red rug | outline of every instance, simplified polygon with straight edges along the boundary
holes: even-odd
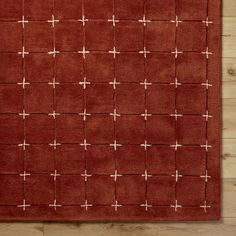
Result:
[[[218,220],[220,216],[220,68],[220,0],[72,0],[0,0],[0,216],[0,220],[112,220],[116,221],[159,220]]]

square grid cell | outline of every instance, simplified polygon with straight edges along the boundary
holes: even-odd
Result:
[[[0,137],[1,152],[0,169],[1,182],[6,191],[0,195],[0,206],[15,206],[16,212],[11,211],[12,219],[43,218],[47,212],[56,219],[80,219],[85,220],[100,219],[161,219],[161,212],[165,211],[164,219],[192,219],[192,211],[201,219],[218,219],[219,199],[213,205],[208,199],[209,191],[208,184],[218,184],[215,174],[208,170],[208,156],[218,143],[209,138],[209,130],[217,112],[208,91],[214,88],[214,81],[211,70],[212,58],[217,61],[217,48],[210,45],[210,30],[218,19],[212,12],[214,7],[211,0],[139,0],[135,1],[115,0],[100,0],[95,3],[91,0],[68,1],[46,0],[42,3],[34,0],[17,0],[16,2],[3,0],[1,5],[0,22],[0,70],[0,128],[3,132]],[[35,213],[35,207],[42,207],[44,213]],[[76,208],[81,208],[74,216],[70,216]],[[131,209],[128,214],[125,209]]]

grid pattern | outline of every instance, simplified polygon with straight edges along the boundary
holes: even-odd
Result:
[[[219,214],[219,83],[219,1],[207,0],[188,1],[184,0],[139,0],[135,1],[115,0],[74,0],[68,1],[48,0],[41,3],[35,0],[22,0],[18,1],[2,1],[0,17],[0,59],[1,63],[0,88],[0,186],[0,219],[84,220],[179,220],[219,219]]]

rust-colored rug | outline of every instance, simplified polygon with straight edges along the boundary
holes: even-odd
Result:
[[[220,127],[220,0],[43,0],[0,0],[0,220],[133,220],[216,220],[220,218],[220,160],[219,155]]]

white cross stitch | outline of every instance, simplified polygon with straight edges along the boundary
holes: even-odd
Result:
[[[24,77],[22,82],[17,83],[18,85],[22,85],[22,88],[25,89],[25,86],[31,84],[28,82],[26,82],[25,77]]]
[[[83,59],[86,59],[86,54],[89,54],[91,52],[87,50],[86,50],[84,46],[83,45],[82,51],[78,51],[78,53],[83,54]]]
[[[118,144],[116,140],[113,141],[115,142],[109,145],[114,148],[115,151],[118,149],[116,148],[122,146],[122,144]]]
[[[55,57],[57,56],[55,55],[60,53],[60,51],[56,51],[55,46],[53,50],[54,51],[49,51],[48,53],[49,55],[53,55],[54,59]]]
[[[171,85],[175,85],[175,88],[179,88],[177,87],[181,85],[180,81],[179,83],[177,78],[176,76],[175,81],[174,83],[170,83]]]
[[[206,23],[206,25],[208,28],[209,24],[213,24],[213,22],[211,21],[209,21],[208,16],[204,22],[204,20],[202,21],[205,25]]]
[[[57,87],[55,86],[61,83],[57,82],[56,81],[55,77],[54,77],[52,82],[48,82],[48,84],[53,86],[53,90],[54,89]]]
[[[23,119],[24,119],[31,114],[25,112],[25,111],[24,109],[22,113],[19,113],[20,117],[21,115]]]
[[[211,118],[214,116],[209,115],[208,109],[206,112],[207,113],[201,116],[205,117],[206,121],[208,121],[210,117]]]
[[[55,211],[58,207],[62,207],[62,205],[57,204],[56,198],[53,203],[54,204],[49,204],[49,207],[53,207]]]
[[[147,181],[149,177],[152,177],[152,175],[148,174],[147,170],[145,170],[144,174],[140,175],[143,177],[144,177],[145,181]]]
[[[30,22],[27,20],[25,20],[24,14],[22,17],[22,20],[18,21],[17,22],[22,24],[22,28],[26,27],[25,26],[25,22],[26,23]]]
[[[143,15],[143,18],[139,20],[138,20],[141,24],[142,22],[145,27],[147,23],[151,22],[151,20],[147,20],[145,15]]]
[[[180,175],[177,169],[175,173],[175,174],[170,176],[175,177],[175,181],[178,182],[179,178],[183,177],[183,175]]]
[[[27,205],[25,199],[23,199],[23,203],[19,205],[16,206],[23,209],[24,212],[26,209],[26,207],[30,207],[30,206],[28,203]]]
[[[83,86],[83,89],[86,89],[87,85],[91,84],[91,83],[86,81],[86,77],[84,77],[84,80],[79,82],[79,84]]]
[[[178,202],[179,201],[175,200],[175,205],[171,205],[170,207],[175,209],[175,213],[176,212],[179,210],[177,209],[183,207],[180,205],[178,205]]]
[[[58,173],[56,169],[53,174],[52,172],[50,175],[54,177],[54,179],[53,177],[54,181],[56,181],[58,176],[60,176],[62,175]]]
[[[79,113],[79,115],[83,116],[83,120],[85,121],[87,116],[90,116],[91,114],[86,112],[86,110],[85,108],[83,113]]]
[[[22,58],[26,57],[24,56],[30,53],[25,51],[25,47],[23,45],[22,49],[23,50],[17,53],[20,55],[22,55]]]
[[[208,178],[209,179],[212,177],[208,175],[208,171],[206,169],[205,175],[199,176],[202,178],[204,178],[205,182],[208,182]]]
[[[119,202],[116,200],[114,205],[113,203],[111,206],[114,207],[115,211],[119,210],[118,209],[118,207],[122,207],[122,205],[117,203]]]
[[[208,80],[205,81],[207,82],[201,84],[201,85],[205,86],[208,91],[209,87],[212,87],[212,84],[209,84]]]
[[[116,109],[114,109],[113,113],[110,113],[111,116],[113,116],[113,120],[116,121],[117,117],[120,117],[121,115],[117,113]]]
[[[176,15],[175,20],[171,20],[171,22],[176,24],[176,27],[180,26],[179,25],[179,23],[183,22],[179,20],[178,15],[177,17]]]
[[[183,146],[180,144],[179,145],[176,139],[176,143],[173,145],[171,145],[169,146],[175,148],[175,151],[177,151],[179,147]]]
[[[89,179],[87,178],[93,176],[91,174],[87,174],[87,170],[86,169],[83,174],[80,175],[83,177],[84,177],[84,179],[85,182]]]
[[[56,142],[56,141],[55,139],[53,143],[49,143],[49,146],[53,147],[55,151],[57,149],[58,148],[56,147],[61,145],[61,144]]]
[[[112,85],[114,90],[116,89],[116,85],[119,85],[120,83],[121,82],[117,82],[115,77],[114,79],[111,83],[110,81],[109,84]]]
[[[22,144],[18,144],[18,146],[23,148],[24,151],[28,145],[29,147],[30,145],[31,144],[27,144],[25,140],[24,140]]]
[[[145,109],[145,113],[141,114],[141,116],[143,116],[145,120],[146,122],[148,118],[149,117],[153,115],[151,113],[150,115],[147,111],[147,109]]]
[[[110,175],[110,177],[114,178],[115,183],[117,181],[117,177],[121,177],[123,175],[119,174],[118,173],[116,169],[114,173],[115,174]]]
[[[141,82],[140,85],[144,85],[145,90],[147,90],[148,86],[152,85],[152,83],[148,82],[147,81],[145,78],[144,82]]]
[[[176,109],[174,114],[170,114],[170,116],[175,117],[176,122],[178,119],[178,117],[182,117],[183,115],[182,114],[178,114],[177,110]]]
[[[207,213],[207,208],[211,208],[211,206],[206,204],[208,203],[205,201],[204,200],[204,205],[200,205],[200,208],[203,208],[205,213],[206,211]]]
[[[178,58],[178,54],[182,54],[183,52],[182,51],[178,51],[177,47],[174,49],[176,50],[170,53],[175,54],[175,58],[177,59]]]
[[[85,26],[85,25],[88,20],[88,18],[87,20],[83,14],[82,19],[77,20],[83,23],[83,26]]]
[[[92,207],[93,205],[92,204],[88,204],[87,200],[86,199],[85,204],[79,206],[81,206],[81,207],[86,209],[87,212],[88,208],[88,207]]]
[[[59,22],[59,20],[55,20],[54,14],[53,16],[52,14],[52,19],[47,21],[47,22],[51,23],[53,28],[55,27],[55,23]]]
[[[147,52],[146,47],[144,47],[143,51],[139,51],[139,53],[144,55],[144,58],[148,57],[147,56],[148,53],[149,55],[150,51],[148,51]]]
[[[30,173],[26,173],[26,171],[24,171],[24,172],[19,174],[22,178],[23,176],[23,180],[26,181],[26,177],[32,175]]]
[[[204,147],[207,153],[209,149],[210,148],[213,146],[209,145],[208,146],[208,141],[206,139],[206,143],[204,145],[200,145],[203,149]]]
[[[116,54],[120,54],[120,52],[116,51],[116,49],[117,48],[113,47],[113,50],[107,51],[111,54],[113,54],[113,56],[114,60],[116,58]]]
[[[206,59],[209,59],[209,55],[212,55],[214,53],[210,52],[209,53],[209,48],[207,47],[205,52],[203,52],[201,53],[206,55]]]
[[[144,147],[145,150],[147,150],[147,148],[152,146],[152,145],[147,143],[147,140],[144,140],[146,141],[142,144],[139,145],[142,147]]]
[[[81,144],[79,145],[84,147],[84,150],[87,150],[87,146],[88,146],[92,145],[86,142],[86,140],[85,138],[83,143],[79,143]]]
[[[149,205],[146,199],[145,204],[142,204],[139,206],[144,207],[145,207],[145,210],[147,211],[149,210],[147,209],[152,207],[152,205]]]
[[[48,114],[50,116],[51,116],[55,119],[57,118],[55,117],[60,115],[60,113],[56,113],[54,110],[53,112]]]
[[[114,28],[116,25],[116,23],[120,22],[118,21],[120,20],[115,20],[115,14],[114,16],[113,14],[112,19],[108,19],[108,22],[112,22]]]

